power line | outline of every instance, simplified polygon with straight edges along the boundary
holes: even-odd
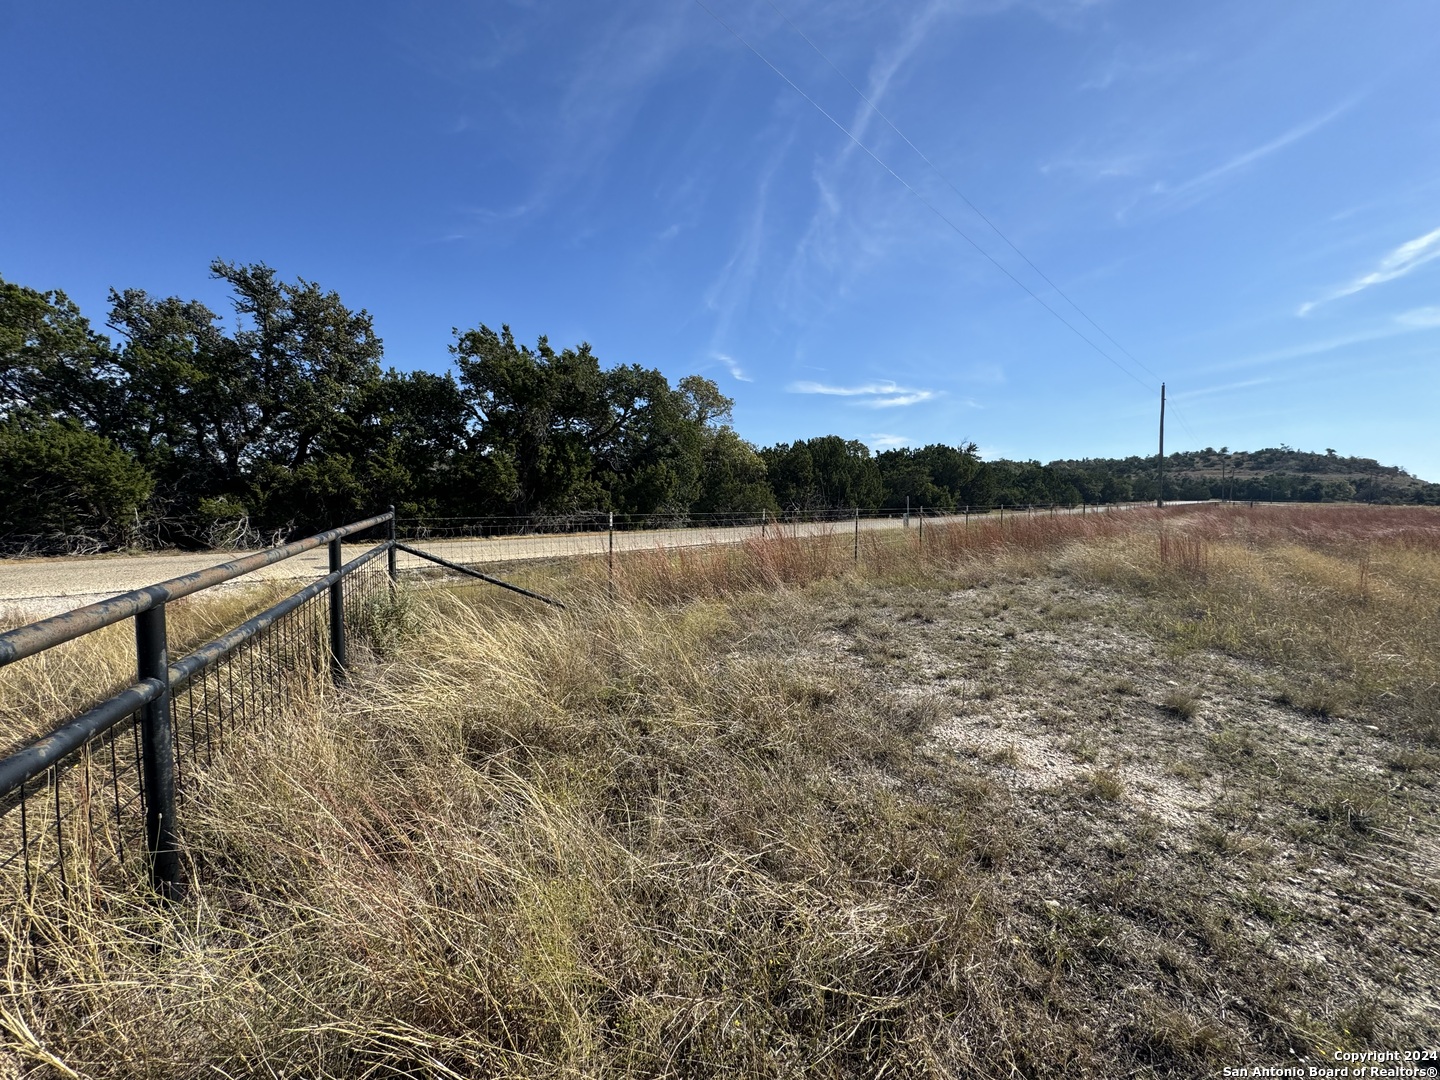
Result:
[[[1117,348],[1138,366],[1141,371],[1158,380],[1159,376],[1148,367],[1124,346],[1117,341],[1098,323],[1091,318],[1088,312],[1075,303],[1063,288],[1058,287],[1042,269],[1031,261],[1030,256],[1026,255],[993,221],[986,216],[984,211],[969,199],[940,169],[918,146],[910,141],[909,135],[904,134],[896,123],[887,116],[875,102],[871,101],[870,97],[845,74],[836,63],[825,54],[808,34],[793,22],[791,18],[776,5],[775,0],[765,0],[773,11],[798,35],[802,37],[810,48],[815,50],[815,55],[828,63],[830,69],[843,79],[846,85],[850,87],[870,109],[894,131],[901,139],[930,169],[953,192],[959,197],[960,202],[964,203],[987,225],[1008,245],[1012,252],[1016,253],[1044,282],[1052,288],[1075,310],[1080,313],[1080,317],[1095,328],[1100,331],[1105,340]]]
[[[1194,442],[1197,449],[1200,447],[1200,440],[1188,423],[1184,413],[1180,408],[1172,403],[1172,409],[1175,413],[1176,417]]]
[[[700,7],[858,147],[888,173],[918,200],[1073,333],[1114,366],[1148,391],[1153,388],[1108,353],[1056,310],[977,242],[940,209],[900,175],[842,123],[827,111],[812,97],[702,0],[693,0]]]
[[[1056,284],[982,211],[978,208],[890,118],[867,94],[848,77],[810,37],[772,0],[765,1],[798,36],[802,38],[810,47],[921,160],[972,211],[1023,260],[1026,264],[1095,329],[1131,361],[1158,381],[1160,377],[1126,349]]]

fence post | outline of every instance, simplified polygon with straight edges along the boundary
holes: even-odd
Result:
[[[767,511],[762,507],[762,539],[767,538]]]
[[[614,584],[613,580],[614,570],[614,517],[613,510],[608,513],[608,582],[613,595]]]
[[[179,878],[179,864],[175,818],[174,748],[171,720],[165,604],[161,604],[137,614],[135,622],[138,675],[140,679],[158,679],[165,688],[141,710],[142,763],[146,818],[146,838],[152,885],[167,899],[173,898]]]
[[[1004,504],[1000,504],[999,510],[1000,518],[999,516],[1000,523],[1003,527],[1004,519]]]
[[[854,562],[858,567],[860,550],[860,522],[859,511],[858,506],[854,508]]]
[[[329,587],[330,640],[332,677],[337,681],[343,679],[347,665],[347,656],[344,617],[343,579],[338,579]],[[336,538],[329,542],[329,563],[330,573],[336,573],[342,566],[341,538]]]
[[[924,523],[925,517],[923,504],[919,509],[918,543],[923,554],[923,545]]]
[[[395,508],[392,504],[389,508],[390,518],[388,529],[388,540],[389,546],[387,554],[387,567],[392,593],[394,593],[397,580],[397,551],[396,547],[397,533],[397,527],[395,515]]]

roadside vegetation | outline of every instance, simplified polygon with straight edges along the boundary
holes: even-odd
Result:
[[[324,689],[247,732],[201,779],[183,825],[192,882],[182,904],[164,909],[135,887],[94,881],[69,902],[46,896],[6,914],[7,966],[0,1016],[13,1060],[54,1076],[1203,1076],[1231,1067],[1327,1060],[1336,1049],[1409,1049],[1440,1040],[1440,806],[1440,514],[1425,509],[1204,507],[1178,511],[1023,518],[860,539],[780,537],[733,547],[625,556],[611,579],[603,562],[578,561],[525,571],[569,605],[561,612],[482,588],[416,584],[386,616],[391,634],[342,689]]]

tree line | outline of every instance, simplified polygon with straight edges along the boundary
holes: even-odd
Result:
[[[636,364],[604,366],[588,344],[557,350],[542,336],[532,348],[483,324],[456,334],[445,374],[387,368],[371,317],[310,280],[282,281],[271,267],[215,261],[209,270],[232,292],[230,325],[199,301],[111,290],[105,334],[62,292],[37,290],[0,279],[0,547],[13,551],[142,544],[196,546],[248,543],[324,528],[392,504],[409,517],[516,516],[539,522],[598,509],[658,522],[679,522],[695,514],[886,507],[1102,502],[1152,497],[1141,458],[1117,462],[984,462],[973,443],[871,452],[863,443],[831,435],[757,449],[732,428],[732,403],[710,379],[691,374],[672,384],[662,372]],[[1215,486],[1166,487],[1169,498],[1218,496]]]

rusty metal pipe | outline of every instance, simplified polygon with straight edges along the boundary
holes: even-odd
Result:
[[[393,515],[387,513],[321,533],[303,540],[258,552],[249,556],[104,600],[0,634],[0,667],[131,617],[157,606],[223,583],[265,566],[271,565],[389,521]]]

